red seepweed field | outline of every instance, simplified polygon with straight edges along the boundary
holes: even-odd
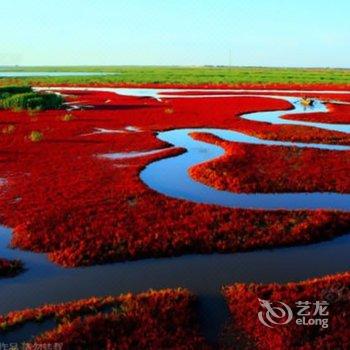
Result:
[[[305,107],[305,113],[289,114],[294,105],[281,97],[293,97],[296,105],[305,92],[272,92],[248,92],[260,86],[250,86],[246,92],[202,91],[207,86],[196,86],[197,91],[159,92],[160,99],[149,96],[135,96],[101,90],[102,86],[91,86],[85,91],[73,86],[66,87],[60,91],[68,103],[64,109],[43,111],[0,111],[0,223],[12,229],[11,247],[46,254],[51,262],[64,267],[75,267],[151,258],[157,258],[199,253],[232,253],[320,242],[348,233],[350,228],[349,197],[350,183],[350,134],[336,128],[350,123],[349,104],[350,94],[325,93],[327,86],[312,86],[307,88],[315,91],[309,96],[322,100],[329,111],[317,112]],[[24,311],[26,321],[42,318],[37,315],[59,313],[63,326],[38,338],[38,342],[62,342],[67,346],[82,346],[75,334],[88,334],[91,329],[99,329],[110,342],[93,343],[114,350],[113,343],[122,338],[127,350],[134,339],[143,349],[167,345],[166,337],[168,333],[175,339],[181,337],[187,342],[179,342],[179,349],[195,349],[210,347],[204,341],[192,316],[196,311],[188,301],[193,297],[186,291],[168,291],[127,298],[131,308],[107,317],[97,312],[81,317],[66,320],[64,306]],[[187,150],[156,137],[161,133],[180,129],[195,129],[189,136],[193,140],[224,149],[221,156],[188,167],[187,175],[191,180],[211,188],[236,194],[268,194],[272,195],[297,194],[334,195],[341,205],[332,207],[314,204],[300,208],[232,206],[184,199],[179,195],[169,196],[145,184],[140,175],[151,163],[186,154]],[[253,328],[249,320],[233,331],[262,342],[257,348],[266,349],[270,346],[278,346],[285,341],[297,336],[299,331],[294,329],[276,334],[270,340]],[[244,119],[248,113],[284,111],[280,120],[328,124],[327,128]],[[233,131],[260,141],[255,143],[225,140],[201,128]],[[3,331],[23,321],[23,313],[17,312],[0,318]],[[317,333],[315,342],[309,334],[303,348],[308,349],[315,344],[324,346],[327,336]],[[242,317],[232,305],[235,286],[224,290],[231,314]],[[145,340],[135,328],[151,319],[155,327],[162,325],[154,334],[145,324]],[[166,184],[172,173],[165,168],[159,185]],[[269,89],[307,89],[303,86],[279,86]],[[239,286],[244,301],[252,288]],[[184,316],[176,326],[174,318],[164,321],[171,314]],[[130,327],[115,333],[113,329],[122,323]],[[304,147],[299,144],[321,144],[326,148]],[[237,335],[230,335],[238,345]],[[280,145],[267,144],[272,141],[284,144]],[[151,89],[155,86],[138,86]],[[340,86],[331,90],[346,89]],[[187,327],[193,323],[193,330]]]
[[[350,345],[349,326],[349,320],[347,316],[349,312],[349,287],[350,278],[349,273],[335,275],[294,283],[290,283],[285,285],[271,284],[264,285],[260,284],[237,284],[224,287],[223,293],[228,305],[233,322],[228,325],[224,339],[228,340],[229,344],[226,348],[223,340],[223,348],[232,349],[233,342],[238,348],[247,349],[251,348],[258,349],[274,349],[278,350],[287,349],[345,349]],[[310,320],[315,312],[315,303],[320,300],[329,303],[329,309],[323,313],[327,313],[327,327],[321,325],[306,327],[302,327],[292,322],[287,327],[275,328],[269,328],[262,324],[256,316],[256,311],[259,307],[259,300],[268,299],[277,303],[282,300],[293,308],[294,313],[298,313],[299,309],[297,303],[304,300],[312,305],[308,311],[301,313],[306,315],[304,322]]]
[[[188,127],[210,127],[232,129],[265,139],[292,140],[301,142],[350,144],[349,136],[343,133],[286,125],[270,125],[241,119],[240,115],[248,112],[291,108],[286,101],[260,97],[242,97],[220,98],[166,99],[160,102],[150,98],[126,97],[111,93],[75,91],[73,87],[69,100],[92,108],[68,112],[63,110],[40,112],[1,112],[1,177],[8,181],[2,192],[0,205],[1,221],[14,229],[12,245],[19,248],[49,253],[50,259],[67,267],[151,256],[161,256],[191,252],[234,251],[270,246],[310,242],[345,232],[349,227],[349,217],[347,213],[323,211],[260,211],[244,210],[205,205],[171,199],[150,190],[139,178],[139,171],[153,160],[182,152],[158,140],[155,135],[157,131]],[[332,151],[302,150],[295,152],[275,149],[264,146],[232,145],[232,161],[227,166],[237,165],[238,177],[232,171],[225,179],[236,184],[227,187],[234,190],[267,192],[272,190],[281,191],[348,191],[349,179],[346,175],[349,168],[349,158]],[[98,157],[107,153],[157,150],[164,147],[164,152],[137,158],[113,160]],[[260,178],[252,181],[255,185],[246,184],[249,173],[256,166],[270,179],[267,183]],[[317,168],[321,173],[315,175],[314,159],[329,165],[329,157],[333,169],[339,168],[340,174],[336,177],[327,166]],[[40,132],[43,138],[40,142],[32,142],[29,137],[34,130]],[[218,162],[223,163],[225,158],[200,166],[206,172]],[[94,133],[98,128],[125,131],[113,133]],[[269,175],[269,156],[266,152],[271,151],[275,163]],[[291,174],[283,179],[284,169],[288,164],[293,167]],[[260,162],[250,167],[249,152]],[[124,130],[129,126],[140,128],[138,132]],[[302,172],[303,180],[299,185],[298,171]],[[320,186],[321,178],[328,178]]]
[[[195,297],[185,289],[152,291],[136,295],[128,294],[116,297],[93,298],[57,305],[47,305],[40,308],[10,313],[4,317],[0,317],[0,328],[8,331],[19,327],[27,322],[34,321],[44,322],[45,320],[55,318],[57,324],[56,328],[37,337],[30,343],[25,344],[27,349],[34,349],[38,346],[45,347],[45,344],[59,344],[61,349],[143,349],[164,349],[168,348],[185,349],[209,349],[209,346],[200,334],[195,309]]]
[[[253,193],[304,192],[329,192],[350,193],[350,181],[349,177],[350,163],[349,151],[342,152],[314,149],[302,149],[295,147],[287,147],[239,144],[235,142],[227,142],[209,134],[198,133],[191,136],[197,139],[217,144],[225,149],[225,156],[209,162],[198,165],[190,169],[191,176],[197,180],[219,189],[235,192]]]

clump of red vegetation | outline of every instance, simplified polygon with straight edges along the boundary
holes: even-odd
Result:
[[[65,266],[74,266],[148,257],[169,256],[187,253],[230,252],[257,248],[310,242],[329,238],[347,231],[350,226],[350,215],[346,213],[330,212],[241,210],[193,203],[165,197],[146,187],[139,177],[140,172],[151,160],[181,151],[171,148],[161,154],[141,158],[118,160],[103,159],[97,155],[113,152],[144,151],[169,147],[156,138],[155,131],[185,127],[207,127],[230,128],[279,139],[298,138],[303,141],[347,142],[343,134],[327,132],[323,133],[310,128],[285,127],[286,133],[278,126],[241,120],[240,114],[255,111],[288,109],[291,105],[283,100],[250,97],[194,99],[182,99],[159,101],[147,98],[124,97],[109,93],[71,91],[75,96],[71,99],[95,108],[71,112],[72,118],[65,120],[66,111],[48,111],[35,113],[2,111],[0,129],[9,125],[14,126],[11,131],[0,135],[0,177],[7,180],[0,193],[0,222],[14,228],[12,245],[19,248],[48,253],[51,260]],[[91,134],[97,128],[124,130],[128,126],[137,126],[142,132],[133,131],[103,134]],[[34,129],[44,136],[39,142],[31,142],[28,137]]]
[[[0,316],[0,330],[8,330],[30,321],[42,321],[49,318],[55,318],[58,324],[57,328],[38,336],[33,341],[33,349],[42,344],[48,344],[61,343],[64,349],[187,349],[210,349],[200,333],[196,316],[195,297],[189,292],[183,289],[169,290],[153,291],[136,295],[129,294],[113,297],[92,298],[58,305],[48,305],[35,309],[30,309],[22,311],[12,312],[5,316]],[[109,306],[111,310],[101,311]],[[31,349],[29,343],[27,349]]]
[[[199,140],[216,144],[225,149],[225,155],[214,160],[192,167],[189,172],[193,178],[210,186],[222,190],[226,190],[234,192],[253,193],[303,192],[333,192],[350,193],[350,151],[332,151],[316,149],[291,147],[269,146],[246,144],[225,141],[213,135],[201,133],[193,133],[192,137]]]
[[[350,124],[350,102],[345,102],[349,104],[327,103],[328,113],[318,113],[302,114],[298,114],[283,116],[284,119],[307,121],[320,123],[343,124]]]
[[[19,260],[10,260],[2,258],[0,258],[0,278],[3,277],[11,277],[15,276],[20,273],[23,269],[23,263]]]
[[[350,273],[344,273],[295,283],[281,284],[235,284],[224,288],[223,293],[227,301],[232,320],[223,337],[223,348],[230,349],[236,348],[264,350],[303,349],[307,350],[316,349],[348,349],[350,345],[350,338],[349,334],[350,324],[349,314],[350,310],[349,288],[350,280]],[[297,325],[294,318],[290,323],[269,328],[261,323],[258,318],[260,307],[258,298],[275,302],[282,301],[292,308],[294,316],[299,310],[294,303],[298,301],[325,301],[329,303],[327,310],[329,313],[328,318],[328,329],[319,325],[305,326]]]

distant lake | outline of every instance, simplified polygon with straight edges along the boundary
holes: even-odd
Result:
[[[99,76],[104,75],[119,74],[121,73],[113,73],[91,72],[48,72],[38,71],[34,72],[28,71],[1,71],[0,69],[0,78],[25,77],[58,77],[63,76],[61,77],[68,76]]]

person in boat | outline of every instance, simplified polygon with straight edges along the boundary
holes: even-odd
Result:
[[[301,100],[301,104],[305,107],[312,107],[314,104],[314,100],[310,98],[305,96],[306,97],[302,97]]]

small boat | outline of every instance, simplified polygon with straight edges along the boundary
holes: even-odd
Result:
[[[301,97],[300,103],[305,107],[310,107],[314,105],[314,100],[310,98],[304,97],[302,99]]]

